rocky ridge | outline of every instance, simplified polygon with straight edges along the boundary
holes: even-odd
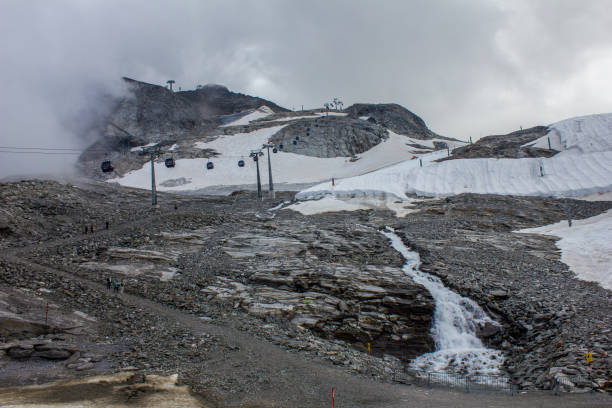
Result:
[[[523,129],[504,135],[493,135],[484,137],[472,144],[453,149],[450,156],[437,161],[459,159],[492,158],[512,158],[543,157],[551,157],[558,151],[538,148],[530,146],[523,147],[524,144],[528,143],[548,134],[549,130],[547,126],[538,126],[527,129]]]
[[[367,121],[373,124],[377,124],[389,129],[398,134],[402,134],[419,140],[440,139],[456,140],[441,136],[428,129],[424,121],[420,117],[403,107],[397,104],[371,104],[359,103],[350,106],[344,110],[349,116],[354,118],[367,117]]]

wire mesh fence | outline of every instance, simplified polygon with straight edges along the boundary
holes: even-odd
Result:
[[[454,373],[413,370],[409,370],[402,373],[396,373],[395,380],[402,383],[410,384],[414,384],[431,387],[442,387],[460,390],[467,392],[488,391],[514,393],[517,391],[516,387],[507,377],[499,375],[470,375]]]

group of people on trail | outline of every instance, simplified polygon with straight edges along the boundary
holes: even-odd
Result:
[[[94,226],[92,223],[90,226],[86,225],[84,227],[84,232],[85,234],[92,233],[93,235],[94,231]],[[110,226],[110,222],[109,221],[105,221],[105,229],[108,230]]]
[[[124,279],[120,280],[113,280],[112,276],[107,276],[106,281],[107,291],[113,290],[115,292],[113,293],[123,294],[126,284]]]

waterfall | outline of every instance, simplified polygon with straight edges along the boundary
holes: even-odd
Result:
[[[499,374],[504,355],[499,351],[486,348],[476,335],[477,329],[487,324],[499,325],[489,318],[479,305],[469,298],[463,297],[447,288],[438,277],[423,272],[418,269],[420,261],[418,253],[409,250],[391,228],[387,227],[386,231],[380,232],[390,239],[392,247],[402,254],[406,261],[402,269],[409,276],[417,283],[423,285],[431,294],[435,302],[434,323],[431,330],[436,346],[436,351],[419,356],[411,364],[411,368],[428,371],[441,371],[465,374]]]

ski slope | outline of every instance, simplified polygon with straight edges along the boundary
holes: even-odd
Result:
[[[612,290],[612,209],[600,215],[582,220],[574,220],[570,228],[567,221],[562,221],[551,225],[515,231],[519,233],[532,233],[556,236],[561,239],[555,243],[561,251],[561,261],[569,266],[579,279],[598,282],[606,289]]]
[[[445,156],[446,152],[435,152],[421,156],[422,166],[418,159],[404,162],[375,172],[352,178],[338,180],[333,188],[326,182],[299,192],[297,198],[304,199],[322,197],[328,195],[349,196],[374,194],[378,196],[388,194],[405,200],[407,194],[436,197],[468,193],[537,196],[582,196],[597,193],[612,191],[612,114],[601,114],[569,119],[551,125],[549,134],[531,144],[548,144],[548,136],[552,135],[562,142],[554,144],[562,151],[551,158],[499,159],[492,158],[451,160],[442,162],[433,162]]]
[[[565,153],[576,154],[606,151],[612,150],[612,114],[598,114],[586,116],[577,117],[558,122],[549,126],[550,130],[547,135],[524,145],[548,149],[548,143],[550,139],[551,148]]]
[[[201,142],[194,143],[193,149],[213,149],[221,155],[210,159],[214,165],[214,169],[206,170],[207,159],[177,159],[175,168],[166,168],[162,162],[155,163],[155,172],[158,191],[187,191],[219,186],[243,186],[256,184],[256,164],[249,156],[250,150],[258,150],[278,131],[288,125],[284,124],[257,130],[252,132],[221,136],[215,140],[207,143]],[[280,151],[275,154],[271,153],[273,184],[297,184],[316,183],[326,180],[330,185],[332,178],[350,177],[369,172],[414,157],[411,147],[405,144],[412,140],[389,131],[390,137],[359,156],[359,160],[351,161],[349,157],[319,158]],[[151,182],[150,166],[147,162],[142,168],[128,173],[121,177],[109,180],[125,186],[148,189]],[[268,181],[268,160],[266,149],[259,161],[262,185],[267,189]],[[245,167],[238,167],[237,162],[242,159],[245,163]],[[180,183],[173,182],[181,179],[185,179]]]

